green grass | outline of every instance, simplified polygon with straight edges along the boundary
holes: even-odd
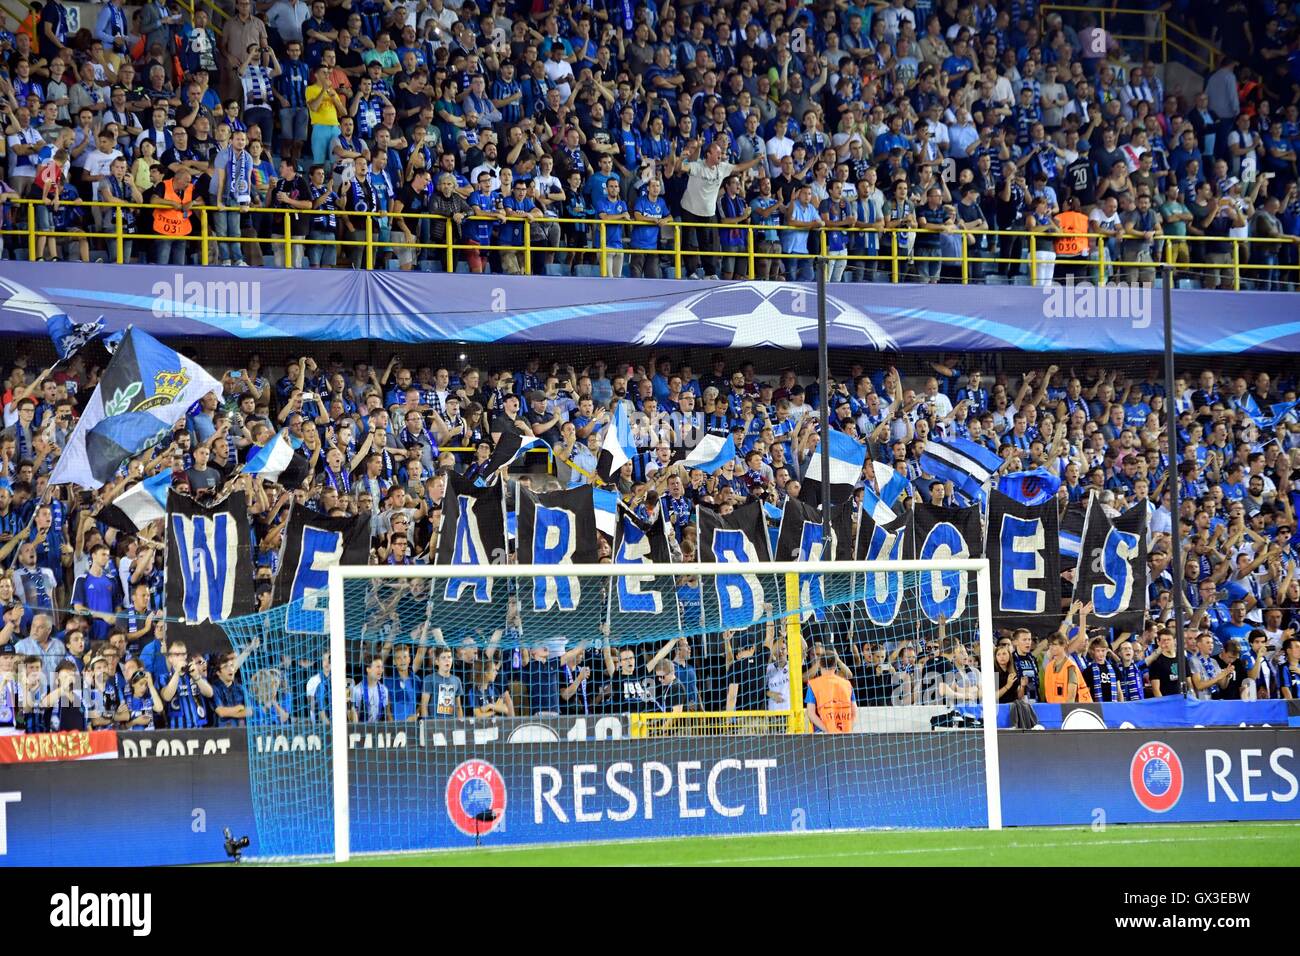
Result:
[[[522,848],[487,848],[355,858],[349,866],[427,866],[431,867],[514,866],[953,866],[1291,866],[1300,855],[1300,828],[1293,823],[1263,824],[1115,825],[1099,832],[1086,827],[1018,828],[999,831],[886,831],[655,840]]]

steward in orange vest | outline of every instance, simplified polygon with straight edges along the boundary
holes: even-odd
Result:
[[[816,731],[831,733],[846,733],[852,730],[857,714],[857,707],[850,682],[837,674],[838,658],[834,651],[825,651],[822,656],[819,675],[808,681],[806,701],[809,707],[809,717]]]
[[[1078,666],[1066,651],[1067,641],[1059,634],[1052,637],[1049,643],[1048,657],[1044,660],[1041,684],[1044,702],[1059,703],[1092,702],[1091,694],[1084,682],[1082,674]]]
[[[1089,228],[1089,218],[1079,211],[1077,200],[1072,199],[1069,208],[1057,215],[1056,220],[1061,231],[1055,241],[1055,252],[1058,257],[1078,258],[1087,256],[1090,250],[1090,241],[1087,235]]]
[[[191,206],[194,196],[194,188],[189,171],[181,168],[169,179],[162,183],[162,194],[157,200],[170,208],[154,210],[153,223],[154,232],[164,238],[179,238],[191,235],[193,228]]]

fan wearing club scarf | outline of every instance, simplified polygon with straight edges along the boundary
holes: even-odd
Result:
[[[1117,702],[1123,700],[1122,683],[1115,667],[1108,657],[1109,648],[1104,638],[1096,637],[1089,644],[1089,660],[1083,671],[1084,680],[1090,685],[1094,702]]]

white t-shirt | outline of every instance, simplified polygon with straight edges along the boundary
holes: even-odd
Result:
[[[774,663],[768,663],[766,671],[766,689],[772,694],[778,695],[779,699],[774,699],[770,694],[767,698],[767,710],[772,711],[781,711],[789,708],[789,699],[790,687],[788,663],[779,667]]]
[[[96,148],[86,154],[84,164],[85,173],[89,176],[98,176],[105,177],[109,176],[112,162],[123,155],[120,150],[115,149],[108,153],[103,152]]]
[[[717,206],[718,195],[722,184],[735,168],[730,162],[719,162],[716,166],[710,167],[702,159],[686,163],[684,167],[689,176],[688,184],[681,201],[682,208],[697,217],[706,218],[713,216]]]
[[[794,143],[788,136],[774,137],[767,140],[767,161],[770,175],[774,177],[779,175],[781,162],[784,157],[791,155]]]

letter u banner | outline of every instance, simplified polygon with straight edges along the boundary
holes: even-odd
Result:
[[[1134,507],[1112,520],[1094,495],[1087,511],[1082,534],[1074,599],[1094,604],[1092,618],[1120,631],[1139,631],[1147,609],[1146,565],[1147,559],[1146,523],[1148,510],[1144,507]]]
[[[993,489],[990,494],[985,549],[990,565],[994,625],[996,629],[1026,627],[1042,638],[1060,622],[1061,590],[1058,515],[1055,499],[1033,506],[1023,504]]]
[[[170,620],[168,638],[184,640],[190,652],[212,653],[229,650],[230,644],[220,622],[254,612],[254,591],[248,584],[254,575],[248,532],[248,513],[245,492],[235,492],[207,509],[188,496],[172,490],[168,497],[167,532],[167,557],[165,567],[166,614]]]

